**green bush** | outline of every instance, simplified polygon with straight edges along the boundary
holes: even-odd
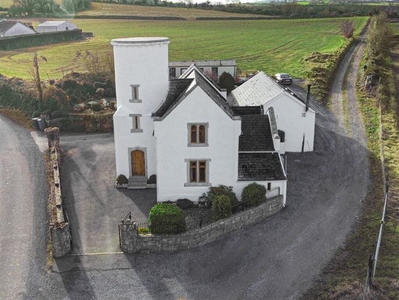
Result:
[[[144,227],[140,227],[137,232],[139,233],[137,234],[149,234],[151,233],[149,229],[149,228]]]
[[[212,207],[212,215],[213,221],[217,221],[221,219],[229,217],[232,213],[232,209],[231,200],[225,195],[219,195],[213,200]]]
[[[121,174],[122,175],[119,175],[116,179],[117,184],[121,185],[122,184],[127,184],[128,182],[128,180],[126,176]]]
[[[97,104],[92,104],[91,106],[92,110],[96,112],[101,111],[101,109],[102,109],[100,104],[96,103]]]
[[[252,206],[256,206],[262,203],[262,202],[266,201],[266,190],[265,186],[258,184],[254,182],[245,187],[242,193],[242,202],[244,202],[245,206],[252,207]]]
[[[159,203],[152,207],[150,211],[148,220],[151,233],[156,234],[176,234],[181,233],[186,231],[186,227],[185,218],[183,211],[178,207],[172,204]]]
[[[209,191],[207,194],[207,196],[210,202],[213,203],[217,196],[223,195],[227,196],[230,200],[231,204],[231,206],[236,206],[234,205],[238,204],[238,200],[234,192],[233,191],[231,186],[220,185],[216,187],[210,187]]]

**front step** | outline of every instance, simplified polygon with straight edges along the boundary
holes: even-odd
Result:
[[[147,178],[144,176],[135,176],[133,177],[129,177],[128,182],[128,189],[147,189]]]

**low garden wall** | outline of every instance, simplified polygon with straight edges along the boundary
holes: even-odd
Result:
[[[50,188],[50,222],[53,256],[56,257],[60,257],[64,256],[70,252],[72,248],[72,239],[68,217],[63,207],[63,203],[61,190],[60,171],[61,159],[59,145],[59,129],[54,127],[52,128],[47,128],[45,131],[48,141],[50,156],[48,163],[49,165],[48,169],[53,174],[49,174]]]
[[[149,252],[167,252],[188,249],[206,244],[216,240],[229,233],[258,222],[280,211],[283,207],[283,196],[278,196],[260,205],[233,215],[229,218],[223,219],[198,229],[175,235],[138,235],[135,221],[130,219],[124,219],[119,224],[120,247],[122,251],[126,253]]]

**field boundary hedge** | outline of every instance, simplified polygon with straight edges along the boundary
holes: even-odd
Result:
[[[78,15],[73,17],[76,19],[118,19],[139,20],[185,20],[187,19],[181,17],[161,16],[140,16],[120,15],[100,15],[96,16],[90,15]]]
[[[56,32],[40,33],[29,35],[24,35],[2,38],[0,40],[0,50],[13,50],[22,48],[26,48],[44,45],[64,42],[82,39],[82,29],[76,29],[74,30],[62,31]]]

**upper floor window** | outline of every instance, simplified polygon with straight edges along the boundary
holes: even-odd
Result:
[[[201,123],[199,124],[188,124],[189,141],[188,145],[191,146],[208,146],[208,123]]]
[[[212,71],[212,75],[218,77],[219,76],[218,73],[218,67],[212,67],[211,71],[212,69],[211,73]]]
[[[131,99],[129,101],[133,103],[141,103],[142,101],[139,97],[139,89],[140,85],[132,84],[131,87]]]
[[[140,126],[140,119],[142,115],[140,114],[131,114],[128,116],[132,117],[132,126],[131,133],[139,133],[143,132],[143,131]]]

